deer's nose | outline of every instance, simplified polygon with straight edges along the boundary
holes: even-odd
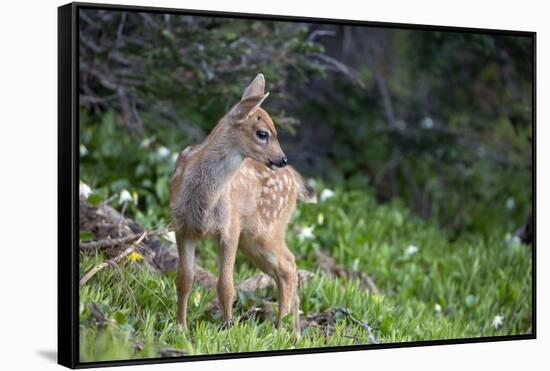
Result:
[[[280,161],[279,166],[281,167],[285,167],[288,163],[287,157],[285,156],[283,156]]]

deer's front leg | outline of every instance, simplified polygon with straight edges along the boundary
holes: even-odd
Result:
[[[186,319],[188,298],[191,290],[194,277],[194,259],[196,242],[197,241],[185,238],[181,233],[176,233],[176,239],[178,250],[178,259],[176,285],[177,293],[177,323],[184,329],[188,328]]]
[[[217,285],[218,297],[222,308],[224,321],[221,327],[228,328],[232,323],[232,306],[235,295],[233,276],[234,267],[240,231],[238,228],[234,227],[228,231],[221,234],[218,245],[219,265],[219,276]]]

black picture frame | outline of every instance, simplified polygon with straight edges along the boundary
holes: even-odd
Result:
[[[536,234],[537,217],[536,206],[536,32],[411,24],[274,15],[135,6],[75,2],[58,7],[58,319],[58,363],[69,368],[81,368],[212,360],[331,352],[440,345],[537,339],[536,305]],[[332,24],[372,26],[390,28],[448,31],[467,33],[482,33],[500,35],[517,35],[533,38],[533,80],[532,91],[533,101],[532,120],[533,126],[532,149],[533,238],[532,259],[532,334],[421,341],[383,344],[357,345],[303,349],[203,355],[163,358],[93,362],[82,363],[79,359],[79,279],[78,224],[79,192],[78,188],[79,174],[79,129],[78,62],[79,58],[78,45],[78,13],[80,9],[95,9],[206,16]]]

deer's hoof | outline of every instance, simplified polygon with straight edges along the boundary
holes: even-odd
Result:
[[[186,324],[178,323],[177,324],[177,328],[182,331],[187,331],[187,327]]]
[[[233,325],[233,321],[231,318],[230,320],[226,320],[222,322],[219,326],[220,331],[221,330],[225,330],[231,328]]]

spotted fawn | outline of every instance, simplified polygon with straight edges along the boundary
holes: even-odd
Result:
[[[219,273],[217,291],[224,319],[222,326],[227,327],[232,324],[232,306],[235,294],[233,275],[236,253],[238,248],[264,272],[276,281],[279,293],[279,311],[278,326],[281,327],[282,318],[291,313],[294,332],[299,336],[299,306],[297,269],[294,256],[286,244],[285,237],[288,223],[299,199],[305,202],[315,202],[315,195],[311,188],[307,187],[299,173],[287,164],[287,159],[280,146],[274,124],[268,113],[260,107],[269,94],[265,92],[265,78],[260,73],[244,91],[240,101],[222,117],[203,143],[188,147],[179,155],[171,181],[170,206],[178,250],[177,286],[177,321],[183,329],[187,328],[186,316],[188,299],[194,278],[194,259],[197,240],[212,237],[216,239],[219,259]]]

